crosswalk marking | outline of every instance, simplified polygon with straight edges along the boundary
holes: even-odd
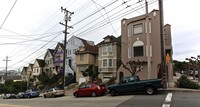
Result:
[[[168,93],[165,100],[164,105],[163,103],[162,107],[170,107],[170,105],[172,97],[172,93]]]

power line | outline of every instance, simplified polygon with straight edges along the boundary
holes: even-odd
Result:
[[[1,26],[0,25],[0,30],[2,28],[7,19],[11,12],[17,1],[18,0],[15,0],[15,1],[10,10],[3,22]]]
[[[57,35],[44,45],[40,47],[40,48],[33,52],[32,53],[21,60],[15,63],[10,66],[11,67],[26,59],[32,55],[34,54],[41,49],[46,45],[52,41],[61,34],[61,33]]]

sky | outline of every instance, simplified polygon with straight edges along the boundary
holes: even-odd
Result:
[[[142,2],[138,2],[139,0],[0,0],[0,70],[4,70],[6,66],[6,56],[8,56],[8,69],[12,69],[19,70],[26,66],[30,63],[34,63],[36,58],[43,59],[45,53],[47,49],[54,49],[57,43],[63,41],[64,37],[63,31],[65,26],[60,25],[59,22],[64,22],[64,12],[61,12],[61,7],[65,8],[70,11],[75,13],[71,17],[71,21],[67,24],[74,27],[72,29],[68,29],[69,35],[68,33],[67,39],[73,36],[76,36],[87,40],[94,41],[96,44],[103,40],[104,37],[108,35],[112,35],[117,37],[121,35],[120,22],[123,18],[130,18],[145,14],[144,0],[140,0]],[[199,27],[200,21],[200,16],[198,13],[200,1],[196,0],[163,0],[164,12],[164,24],[170,24],[171,28],[173,51],[173,60],[185,61],[185,57],[186,58],[193,56],[195,57],[200,54],[200,31]],[[158,0],[147,0],[149,4],[149,12],[154,9],[158,9]]]

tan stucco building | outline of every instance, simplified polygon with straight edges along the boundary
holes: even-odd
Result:
[[[158,10],[154,10],[148,14],[148,25],[146,22],[146,15],[143,15],[136,17],[128,19],[123,19],[121,22],[121,53],[122,63],[125,63],[129,61],[140,61],[149,62],[147,61],[148,49],[149,49],[150,63],[151,67],[150,72],[149,74],[147,68],[147,63],[142,65],[142,71],[138,72],[138,76],[142,79],[149,79],[162,78],[160,74],[162,74],[159,69],[161,68],[159,66],[161,62],[161,47],[160,26],[160,22],[159,11]],[[164,26],[165,50],[169,55],[172,59],[172,54],[171,33],[171,26],[168,24]],[[121,66],[118,70],[117,77],[117,82],[122,77],[126,76],[130,76],[132,74]],[[172,78],[172,67],[171,64],[168,70],[168,78]],[[147,40],[148,42],[147,35],[147,30],[148,32],[150,45],[148,47],[147,44]],[[149,30],[146,29],[148,28]]]

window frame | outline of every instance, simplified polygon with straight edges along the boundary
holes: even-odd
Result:
[[[132,56],[137,57],[143,57],[144,55],[144,46],[134,46],[133,49],[133,53],[134,55]],[[140,48],[141,48],[141,49],[140,50]],[[137,49],[137,50],[136,51],[136,49]],[[141,51],[142,51],[142,52],[141,53]]]
[[[141,34],[144,32],[143,25],[144,24],[141,23],[133,25],[133,30],[132,34],[134,35]],[[136,33],[136,29],[139,30],[136,28],[141,28],[141,32],[140,29],[138,33],[138,30]]]

